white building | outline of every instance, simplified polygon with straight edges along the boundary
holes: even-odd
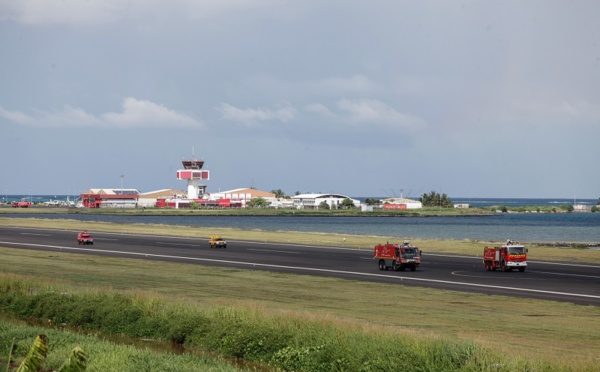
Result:
[[[170,199],[182,199],[186,198],[186,194],[184,191],[175,189],[161,189],[163,190],[158,190],[144,193],[140,193],[138,197],[138,202],[137,206],[141,208],[149,208],[156,207],[157,201],[159,198]]]
[[[292,198],[294,205],[297,209],[317,209],[322,202],[326,202],[330,208],[337,208],[337,206],[341,204],[343,200],[348,199],[352,200],[355,207],[360,207],[361,204],[359,200],[353,199],[347,196],[338,194],[302,194],[298,195],[292,196]]]
[[[422,209],[422,202],[406,198],[390,198],[382,200],[383,208],[385,210],[391,210],[396,209],[400,210],[411,209]]]
[[[214,193],[210,193],[208,196],[208,200],[229,200],[233,204],[240,205],[241,207],[245,207],[247,202],[254,198],[260,197],[271,203],[275,202],[276,200],[275,194],[268,192],[254,189],[250,188],[240,188],[231,190]]]

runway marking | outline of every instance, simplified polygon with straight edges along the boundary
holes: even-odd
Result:
[[[110,253],[126,255],[149,258],[159,258],[178,259],[201,262],[208,262],[247,266],[270,268],[287,269],[327,273],[343,274],[367,277],[380,277],[384,278],[419,282],[423,282],[447,284],[470,287],[487,288],[491,288],[515,291],[575,297],[579,297],[595,299],[600,299],[599,295],[590,295],[574,293],[540,290],[517,287],[512,287],[493,285],[489,285],[441,280],[379,274],[355,272],[338,270],[302,267],[246,262],[238,261],[224,260],[179,256],[155,254],[97,249],[91,248],[78,248],[26,243],[4,242],[0,241],[0,244],[16,245],[57,249],[62,250],[87,252]]]
[[[300,252],[284,251],[277,250],[259,249],[246,249],[249,251],[267,252],[272,252],[290,254],[301,254]]]
[[[176,246],[182,246],[195,247],[199,247],[199,245],[197,244],[189,244],[179,243],[161,242],[158,241],[154,243],[161,245]]]
[[[19,234],[24,235],[41,236],[53,236],[49,234],[33,233],[21,233]]]
[[[345,250],[355,251],[372,252],[372,248],[355,248],[330,246],[310,245],[295,244],[282,242],[266,242],[239,240],[230,240],[233,241],[252,244],[271,245],[283,245],[295,247],[320,248],[322,249]],[[143,234],[123,233],[119,233],[99,231],[96,234],[124,236],[150,237],[153,236],[168,239],[180,240],[181,239],[197,239],[203,241],[208,241],[208,238],[185,236],[168,236]],[[528,263],[535,263],[553,265],[579,267],[592,268],[596,268],[600,269],[599,265],[578,264],[572,263],[551,262],[545,261],[534,261],[528,260]],[[482,260],[482,256],[473,256],[459,255],[443,254],[429,253],[425,252],[424,256],[461,258],[470,259]],[[54,231],[57,229],[48,229],[25,227],[9,227],[9,228],[26,230],[29,229]],[[60,230],[63,231],[69,231],[76,232],[79,230]]]
[[[586,275],[575,274],[561,273],[551,272],[539,271],[535,270],[532,272],[561,276],[571,276],[576,277],[591,278],[600,279],[600,276]]]
[[[600,266],[596,265],[583,264],[569,263],[554,262],[544,261],[537,261],[527,260],[527,263],[532,263],[552,265],[567,266],[577,267],[594,268],[600,268]],[[469,256],[461,255],[441,254],[429,253],[425,253],[422,255],[431,256],[442,257],[459,258],[472,259],[483,260],[483,257],[479,256]]]

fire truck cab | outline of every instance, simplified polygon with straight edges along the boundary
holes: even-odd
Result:
[[[494,271],[497,269],[504,271],[511,271],[517,268],[520,272],[524,272],[527,266],[527,254],[528,250],[522,245],[509,239],[508,242],[500,247],[485,247],[484,250],[483,260],[484,266],[487,271]]]

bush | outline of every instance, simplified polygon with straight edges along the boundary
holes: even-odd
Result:
[[[491,366],[482,349],[472,343],[456,343],[439,340],[421,340],[398,335],[371,333],[355,329],[348,329],[324,321],[285,317],[267,316],[260,311],[226,307],[202,311],[181,305],[164,302],[152,297],[135,298],[116,292],[69,294],[54,291],[25,294],[17,287],[18,295],[5,287],[0,293],[0,311],[28,318],[49,319],[56,325],[60,321],[66,325],[100,333],[123,335],[134,338],[150,338],[188,344],[238,358],[266,362],[284,370],[335,371],[349,370],[356,371],[394,370],[401,367],[407,370],[488,370]],[[382,354],[393,357],[381,358]]]

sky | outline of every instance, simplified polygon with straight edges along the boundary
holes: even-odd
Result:
[[[569,1],[541,0],[522,1],[338,0],[169,0],[0,0],[0,194],[79,194],[91,188],[134,188],[144,192],[168,188],[186,190],[186,182],[175,179],[183,158],[203,159],[211,177],[206,183],[208,193],[246,187],[267,191],[280,189],[289,195],[308,192],[338,193],[356,197],[417,196],[434,191],[456,197],[557,198],[600,198],[600,2],[593,0]]]

